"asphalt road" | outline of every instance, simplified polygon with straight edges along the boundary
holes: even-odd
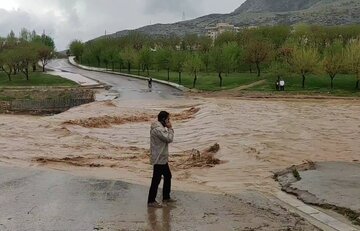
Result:
[[[148,88],[147,81],[138,79],[131,78],[124,76],[91,71],[84,70],[71,65],[66,59],[58,59],[56,60],[52,60],[47,66],[47,68],[59,71],[78,74],[82,75],[82,76],[97,80],[107,85],[112,86],[109,91],[112,93],[119,93],[118,98],[123,99],[153,99],[157,100],[162,99],[174,99],[182,97],[183,93],[179,90],[175,88],[166,85],[153,82],[152,90],[150,93]]]
[[[114,180],[102,180],[76,176],[59,171],[16,167],[0,166],[0,230],[19,230],[23,231],[54,230],[78,231],[101,230],[152,230],[156,231],[185,230],[302,230],[317,230],[310,225],[276,205],[272,204],[260,195],[253,193],[249,194],[249,199],[245,200],[243,195],[241,200],[234,196],[216,195],[201,193],[176,191],[172,193],[179,200],[175,204],[167,206],[161,209],[148,209],[146,205],[148,187],[126,183]]]

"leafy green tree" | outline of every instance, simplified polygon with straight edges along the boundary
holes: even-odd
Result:
[[[333,81],[337,74],[339,74],[343,69],[344,71],[344,59],[345,59],[344,55],[344,51],[342,43],[343,42],[339,40],[335,40],[331,45],[326,48],[325,47],[325,52],[323,62],[323,67],[325,72],[329,75],[331,82],[331,89],[335,88],[333,87]]]
[[[71,54],[75,56],[76,60],[78,60],[81,64],[82,62],[82,56],[84,52],[84,44],[79,40],[74,40],[70,43],[69,47]]]
[[[182,72],[184,71],[184,67],[186,58],[186,53],[182,51],[173,51],[173,53],[171,61],[172,70],[178,72],[178,83],[181,84],[182,82]]]
[[[12,73],[12,69],[14,65],[16,60],[15,59],[15,53],[13,49],[8,49],[1,52],[0,53],[0,64],[1,68],[3,71],[8,77],[9,81],[12,81],[11,75]]]
[[[257,70],[257,75],[259,78],[261,74],[261,70],[260,68],[261,64],[271,61],[273,57],[273,47],[272,43],[268,42],[267,40],[261,39],[252,39],[254,40],[250,40],[245,49],[245,60],[248,64],[253,65],[253,64],[256,66]]]
[[[155,60],[156,63],[158,68],[161,69],[166,69],[167,71],[167,79],[169,82],[170,78],[170,72],[172,56],[172,53],[170,49],[166,49],[161,48],[156,51]]]
[[[197,87],[196,86],[196,85],[198,74],[203,66],[202,60],[198,54],[189,54],[187,58],[186,59],[185,64],[185,68],[189,73],[194,74],[193,84],[193,88]]]
[[[356,76],[356,89],[359,89],[360,75],[360,40],[358,39],[351,42],[346,46],[346,68],[348,71]]]
[[[198,44],[198,35],[196,34],[186,34],[183,39],[184,47],[185,50],[193,51],[197,46]]]
[[[122,60],[124,61],[125,65],[127,65],[128,73],[132,72],[131,71],[131,65],[136,63],[136,56],[135,51],[134,49],[130,47],[126,47],[121,53]]]
[[[240,48],[236,42],[231,42],[223,45],[223,50],[224,56],[225,66],[227,73],[236,68],[237,64],[241,63],[240,62],[239,59],[241,59],[242,52]]]
[[[296,47],[293,51],[292,57],[290,62],[291,64],[291,68],[292,68],[294,72],[301,74],[302,78],[302,87],[304,90],[305,86],[306,75],[310,74],[314,74],[318,72],[319,71],[320,57],[319,53],[317,49],[313,47]]]
[[[226,31],[217,36],[214,42],[215,46],[224,46],[222,45],[227,44],[232,42],[236,42],[237,38],[236,33],[231,31]]]
[[[32,47],[28,44],[23,44],[18,46],[14,49],[15,55],[15,60],[19,67],[21,72],[25,75],[27,81],[28,79],[29,81],[29,66],[34,62],[36,62],[38,57],[37,56]]]
[[[141,49],[139,55],[139,64],[142,68],[143,71],[147,70],[147,76],[149,76],[149,72],[150,66],[152,62],[152,52],[149,47],[145,47]]]
[[[54,53],[54,52],[51,47],[49,47],[45,45],[41,45],[37,47],[34,47],[34,52],[37,52],[38,57],[41,62],[42,66],[43,73],[44,71],[45,73],[45,68],[46,66],[53,57]]]
[[[221,86],[222,88],[223,80],[222,73],[224,73],[227,69],[227,65],[224,52],[223,47],[217,46],[210,51],[211,62],[212,66],[216,71],[218,75],[220,88]]]

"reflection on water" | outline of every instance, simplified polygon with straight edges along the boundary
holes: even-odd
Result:
[[[148,225],[151,231],[171,231],[171,211],[173,208],[169,206],[164,206],[164,207],[160,209],[152,208],[148,208]]]

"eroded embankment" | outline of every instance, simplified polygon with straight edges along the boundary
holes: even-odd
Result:
[[[310,191],[296,187],[295,183],[302,180],[301,175],[306,171],[313,170],[317,170],[317,163],[308,161],[304,163],[296,166],[294,165],[284,170],[278,172],[274,174],[274,179],[278,181],[281,186],[282,190],[290,194],[295,195],[299,199],[303,201],[304,203],[317,206],[325,209],[329,209],[334,211],[345,216],[356,225],[360,225],[360,213],[350,208],[345,207],[341,206],[335,202],[331,202],[322,198],[321,198]],[[332,186],[326,185],[327,190],[326,191],[331,190]],[[324,187],[319,185],[318,187]]]

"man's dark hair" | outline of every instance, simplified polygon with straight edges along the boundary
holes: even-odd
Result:
[[[158,120],[159,122],[163,122],[169,117],[169,113],[165,111],[161,111],[158,115]]]

